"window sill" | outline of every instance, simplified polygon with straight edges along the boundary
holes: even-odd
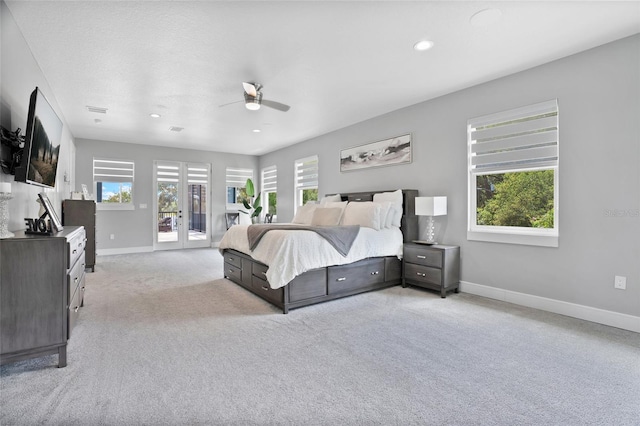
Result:
[[[530,234],[495,232],[469,231],[467,233],[467,240],[474,241],[479,241],[510,244],[527,245],[547,247],[558,247],[558,235],[550,235]]]

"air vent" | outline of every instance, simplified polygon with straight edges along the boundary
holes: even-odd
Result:
[[[169,129],[170,131],[175,132],[180,132],[185,129],[183,127],[171,126]]]
[[[107,112],[107,108],[91,106],[86,106],[87,110],[90,112],[95,113],[106,114]]]

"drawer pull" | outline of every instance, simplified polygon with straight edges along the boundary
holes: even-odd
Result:
[[[266,291],[270,290],[269,289],[267,286],[263,285],[262,284],[261,288]]]
[[[77,313],[79,309],[79,306],[77,306],[74,308],[74,312],[76,312]]]
[[[346,281],[346,277],[339,277],[341,278],[337,278],[336,281],[340,282],[342,281]]]
[[[77,283],[78,281],[78,277],[75,277],[74,279],[74,283]]]
[[[372,275],[379,275],[379,271],[375,271],[373,272],[369,273]]]
[[[232,257],[228,257],[229,262],[230,261],[234,261],[235,259]]]
[[[72,252],[72,254],[76,254],[77,252],[78,251],[74,249]]]
[[[426,256],[422,255],[417,255],[417,258],[422,259],[426,259]]]
[[[426,274],[424,273],[417,272],[417,275],[422,277],[426,277]]]
[[[229,274],[233,274],[234,272],[234,270],[233,269],[229,269],[228,272]]]
[[[263,271],[264,272],[260,272],[265,276],[267,275],[267,273]]]

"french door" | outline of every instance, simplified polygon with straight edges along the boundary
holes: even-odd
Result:
[[[210,214],[209,190],[210,186],[210,165],[206,164],[164,161],[154,161],[154,188],[155,192],[154,219],[154,250],[206,247],[210,247],[211,233],[209,224]]]

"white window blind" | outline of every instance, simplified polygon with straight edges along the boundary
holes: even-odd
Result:
[[[558,163],[558,110],[557,99],[508,111],[493,114],[468,120],[469,154],[470,173],[483,173],[498,171],[532,169],[556,167]]]
[[[253,169],[235,168],[226,167],[226,186],[234,188],[244,188],[246,184],[247,179],[253,179]]]
[[[295,183],[297,190],[303,189],[318,188],[318,156],[312,156],[295,161]]]
[[[264,193],[273,192],[277,192],[277,166],[271,166],[262,170],[262,177],[261,181],[262,187],[262,192]]]
[[[133,182],[134,178],[134,170],[135,166],[134,162],[128,161],[118,160],[94,159],[93,162],[93,178],[94,182]]]

